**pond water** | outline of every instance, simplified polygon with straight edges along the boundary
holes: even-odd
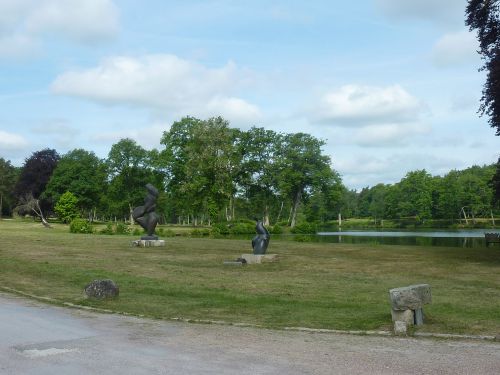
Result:
[[[353,231],[319,232],[316,236],[318,241],[322,242],[343,243],[369,243],[378,244],[401,245],[440,246],[477,247],[485,247],[484,232],[496,232],[495,230],[487,229],[474,229],[472,230],[442,231]]]

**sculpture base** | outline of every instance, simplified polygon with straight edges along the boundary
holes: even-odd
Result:
[[[279,258],[278,254],[261,254],[263,255],[257,254],[242,254],[241,257],[242,258],[246,260],[247,264],[258,264],[268,262],[277,262]]]
[[[142,240],[158,240],[159,238],[158,236],[154,235],[151,236],[147,235],[146,236],[142,236],[141,239]]]
[[[165,240],[151,240],[139,239],[141,240],[136,240],[132,242],[132,246],[141,247],[161,247],[165,246]]]

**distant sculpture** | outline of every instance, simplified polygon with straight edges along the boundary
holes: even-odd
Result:
[[[144,205],[134,208],[132,215],[134,220],[147,232],[147,236],[142,236],[141,239],[144,240],[158,240],[158,236],[154,235],[155,228],[159,220],[159,215],[155,212],[156,204],[156,200],[159,194],[158,190],[152,185],[149,183],[145,186],[148,192],[145,198]]]
[[[263,225],[262,221],[257,221],[256,228],[257,235],[252,239],[253,254],[258,255],[265,254],[270,240],[270,235],[266,228]]]

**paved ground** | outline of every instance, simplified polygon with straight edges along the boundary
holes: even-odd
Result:
[[[500,374],[500,344],[492,342],[452,341],[289,332],[227,326],[193,324],[158,321],[53,307],[0,292],[0,374],[188,374],[410,374]]]

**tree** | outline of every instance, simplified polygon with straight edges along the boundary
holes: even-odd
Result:
[[[492,178],[490,183],[494,193],[494,197],[493,200],[496,204],[500,205],[500,156],[499,158],[496,165],[496,171],[493,177]]]
[[[477,30],[477,36],[480,46],[479,52],[484,60],[484,64],[481,70],[487,70],[487,77],[483,89],[479,113],[489,115],[489,123],[491,127],[496,128],[496,136],[500,135],[500,21],[499,0],[469,0],[466,9],[466,25],[469,26],[470,31]]]
[[[71,221],[79,216],[78,204],[78,200],[76,196],[68,191],[62,194],[55,206],[55,212],[63,223],[70,223]]]
[[[322,154],[321,148],[325,142],[305,133],[284,134],[277,150],[276,166],[278,175],[278,184],[280,192],[283,196],[288,198],[292,203],[289,222],[291,227],[295,226],[299,207],[301,200],[312,193],[314,189],[327,184],[327,181],[331,181],[333,171],[330,166],[330,158]]]
[[[106,198],[108,205],[108,213],[117,216],[124,216],[129,215],[132,223],[132,209],[142,201],[144,197],[146,184],[151,183],[162,191],[163,185],[163,176],[158,172],[154,171],[152,163],[152,155],[158,151],[150,152],[144,149],[133,140],[127,138],[121,140],[113,145],[106,160],[106,165],[108,170],[109,186]]]
[[[236,176],[236,180],[237,188],[247,204],[248,208],[247,216],[252,217],[263,217],[264,225],[270,225],[270,211],[273,206],[279,210],[279,206],[277,194],[277,175],[275,165],[277,148],[282,136],[271,130],[267,130],[263,128],[254,127],[244,132],[239,132],[238,137],[237,152],[241,157],[240,167]]]
[[[57,152],[53,149],[48,149],[48,148],[33,153],[30,157],[26,159],[21,171],[19,178],[15,187],[15,193],[18,198],[30,193],[35,197],[39,197],[44,190],[57,165],[60,158]]]
[[[35,215],[35,216],[39,217],[42,223],[45,227],[50,228],[50,225],[46,219],[44,214],[41,208],[39,199],[34,198],[32,194],[29,193],[24,196],[20,197],[19,204],[15,209],[16,212],[20,214],[26,214],[30,213]]]
[[[57,202],[66,191],[70,191],[77,197],[80,210],[89,212],[99,204],[105,190],[106,184],[105,164],[93,153],[82,149],[75,149],[62,156],[44,192],[43,196],[48,197]]]
[[[36,200],[42,211],[48,211],[52,206],[51,201],[46,199],[39,199],[51,177],[57,165],[60,158],[57,152],[53,149],[48,149],[48,148],[33,153],[30,157],[26,159],[21,171],[17,182],[14,189],[14,194],[18,201],[22,201],[26,203],[26,198],[31,197]]]
[[[10,214],[14,203],[14,198],[13,193],[14,187],[16,183],[17,177],[17,169],[11,165],[10,161],[0,158],[0,218],[5,214]]]

